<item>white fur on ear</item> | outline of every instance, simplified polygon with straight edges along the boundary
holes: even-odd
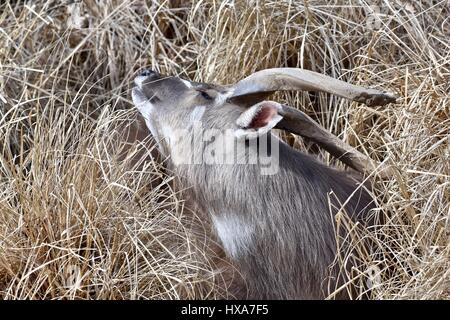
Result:
[[[249,108],[249,109],[242,113],[236,121],[236,123],[239,128],[235,131],[235,137],[239,139],[254,139],[270,131],[283,117],[277,113],[281,109],[281,105],[275,102],[269,101],[263,101]]]

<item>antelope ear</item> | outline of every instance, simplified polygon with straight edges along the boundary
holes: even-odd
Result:
[[[235,132],[235,136],[240,139],[254,139],[270,131],[283,117],[278,113],[282,108],[280,104],[272,101],[264,101],[252,106],[241,114],[236,121],[238,128]]]

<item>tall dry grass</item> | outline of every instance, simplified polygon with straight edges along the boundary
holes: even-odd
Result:
[[[322,1],[142,1],[95,0],[73,1],[5,1],[0,6],[0,295],[4,299],[22,298],[35,299],[75,298],[104,299],[155,298],[219,298],[227,296],[226,288],[220,285],[221,272],[216,272],[208,237],[202,235],[210,230],[208,223],[186,209],[182,197],[171,189],[172,177],[153,161],[134,163],[131,156],[147,145],[135,142],[123,159],[114,133],[118,125],[134,124],[136,116],[128,94],[136,71],[143,67],[152,67],[164,73],[179,74],[197,81],[232,83],[257,70],[270,67],[300,67],[320,72],[357,84],[391,90],[401,97],[400,104],[374,109],[324,94],[282,93],[274,98],[304,110],[329,130],[371,157],[395,167],[397,174],[383,181],[374,172],[376,202],[388,221],[378,230],[360,230],[354,239],[367,239],[379,244],[377,256],[366,256],[357,274],[380,267],[371,297],[386,299],[441,299],[450,297],[450,120],[450,18],[449,1]],[[327,163],[341,165],[297,137],[285,136],[289,143],[316,153]]]

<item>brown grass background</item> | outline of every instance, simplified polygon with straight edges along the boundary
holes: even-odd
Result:
[[[448,299],[450,295],[450,120],[450,3],[446,0],[396,1],[340,0],[268,1],[145,1],[141,0],[27,1],[6,0],[0,3],[0,297],[7,299],[136,299],[219,298],[228,296],[225,288],[216,284],[222,273],[214,270],[209,246],[198,230],[210,231],[210,225],[185,208],[183,199],[169,187],[172,178],[155,162],[135,164],[118,157],[119,144],[113,133],[118,124],[133,124],[136,118],[130,96],[131,81],[140,68],[150,67],[168,74],[177,74],[193,80],[225,84],[233,83],[257,70],[272,67],[296,67],[309,69],[360,85],[393,91],[400,96],[400,103],[374,109],[325,94],[311,93],[279,93],[273,98],[303,110],[329,130],[374,159],[395,167],[397,173],[388,179],[382,179],[373,173],[376,200],[387,221],[380,229],[355,232],[355,239],[369,238],[379,244],[378,257],[368,256],[362,263],[360,274],[374,266],[382,266],[372,295],[373,299]],[[328,163],[343,166],[300,138],[287,135],[286,139],[298,148],[309,150]],[[145,147],[136,143],[130,150],[130,154]]]

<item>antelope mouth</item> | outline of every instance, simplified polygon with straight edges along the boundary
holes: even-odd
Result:
[[[154,93],[151,94],[149,99],[149,91],[146,87],[146,93],[144,93],[144,87],[143,89],[144,84],[153,81],[160,80],[160,75],[156,72],[151,70],[145,69],[133,80],[135,85],[132,89],[132,98],[133,102],[138,108],[148,102],[153,102],[158,99]]]
[[[150,69],[143,69],[139,74],[134,80],[134,82],[138,88],[139,87],[141,90],[144,82],[144,81],[148,80],[152,81],[159,80],[161,77],[161,75],[157,72]]]

